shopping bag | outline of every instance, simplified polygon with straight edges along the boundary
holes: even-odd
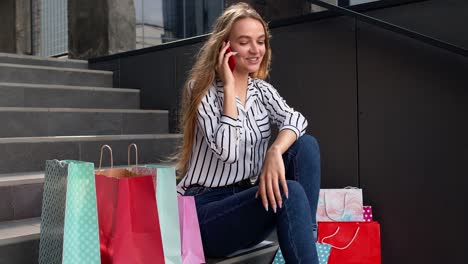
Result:
[[[327,264],[330,253],[331,248],[330,245],[326,244],[316,243],[316,247],[319,261],[319,264]],[[272,263],[273,264],[282,264],[286,263],[283,256],[280,248],[278,248],[278,250]]]
[[[328,264],[381,264],[381,258],[380,227],[379,223],[374,221],[375,222],[319,222],[318,233],[318,240],[323,244],[329,244],[332,248],[329,258]]]
[[[41,229],[39,251],[39,263],[43,264],[56,263],[87,263],[94,264],[100,263],[99,240],[94,174],[94,163],[67,160],[69,161],[46,160],[45,176],[41,220]]]
[[[197,213],[195,205],[195,201],[193,196],[178,196],[179,219],[180,225],[180,230],[182,246],[182,260],[184,264],[196,264],[205,263],[205,259],[203,249]]]
[[[365,222],[369,222],[373,221],[373,219],[372,206],[363,206],[363,218]]]
[[[175,168],[170,166],[158,165],[144,165],[149,168],[156,170],[155,184],[156,188],[156,200],[158,212],[164,256],[166,263],[180,264],[182,263],[181,248],[181,242],[179,218],[179,212],[177,199],[176,182]]]
[[[164,259],[155,193],[154,183],[155,169],[152,174],[150,168],[136,167],[131,170],[125,169],[120,169],[96,170],[96,190],[99,224],[99,233],[102,264],[125,264],[130,263],[135,264],[158,263],[164,263]],[[111,150],[108,145],[102,147],[107,147]]]
[[[363,216],[363,202],[362,189],[354,188],[346,188],[342,189],[320,189],[319,198],[316,216],[318,222],[337,221],[364,221]]]

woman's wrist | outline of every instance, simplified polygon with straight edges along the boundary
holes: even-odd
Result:
[[[281,154],[279,155],[283,154],[281,152],[281,148],[280,150],[279,146],[272,145],[268,150],[268,152],[267,150],[268,154]]]
[[[235,97],[234,85],[224,85],[223,89],[224,89],[225,96]]]

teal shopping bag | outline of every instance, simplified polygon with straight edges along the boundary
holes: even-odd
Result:
[[[165,263],[178,264],[182,264],[181,249],[179,218],[178,205],[176,187],[176,181],[175,168],[170,166],[158,165],[146,165],[147,168],[156,169],[155,185],[156,195],[156,199],[163,247]]]
[[[41,221],[41,228],[39,254],[39,263],[43,264],[58,263],[77,263],[96,264],[100,263],[100,253],[97,212],[95,184],[94,181],[94,163],[67,160],[69,161],[47,160],[46,164]]]
[[[97,209],[95,180],[94,164],[89,162],[67,161],[69,163],[65,212],[63,252],[62,264],[79,264],[77,263],[89,264],[100,263],[100,248]]]
[[[331,246],[327,244],[316,243],[316,246],[319,260],[319,264],[327,264],[331,250]],[[283,264],[286,262],[285,261],[282,254],[281,249],[278,249],[278,251],[272,263],[273,264]]]

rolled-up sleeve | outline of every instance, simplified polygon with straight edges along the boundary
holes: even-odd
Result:
[[[239,134],[242,127],[239,119],[235,119],[222,114],[222,109],[216,106],[215,100],[217,100],[216,95],[216,91],[213,89],[209,89],[207,93],[202,100],[198,108],[198,127],[202,132],[208,145],[216,156],[217,155],[220,160],[227,163],[233,163],[237,161],[239,157]]]
[[[273,86],[265,82],[264,82],[259,85],[264,100],[264,104],[266,108],[269,113],[271,119],[278,127],[280,131],[287,129],[292,130],[296,135],[296,139],[305,134],[308,123],[305,117],[299,112],[290,107]]]

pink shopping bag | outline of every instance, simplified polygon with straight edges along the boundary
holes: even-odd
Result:
[[[180,225],[180,231],[182,247],[182,264],[200,264],[205,263],[205,260],[200,231],[197,213],[195,205],[195,201],[193,196],[178,196],[179,221]]]

